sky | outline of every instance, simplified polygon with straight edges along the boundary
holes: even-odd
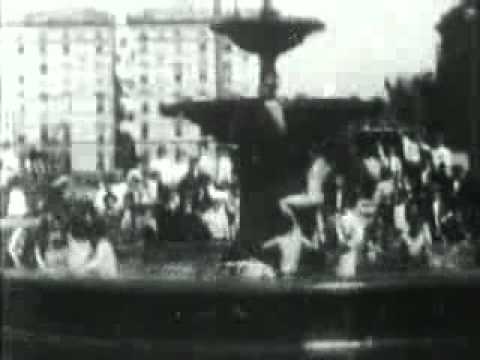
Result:
[[[386,78],[394,79],[399,76],[407,76],[417,72],[434,71],[439,40],[435,27],[443,14],[460,0],[273,0],[274,5],[282,14],[313,17],[324,22],[326,26],[325,31],[311,36],[299,47],[282,56],[278,64],[280,79],[280,95],[291,96],[302,94],[309,96],[358,96],[364,98],[384,95],[384,82]],[[135,12],[147,8],[161,8],[188,2],[184,0],[90,0],[0,0],[2,18],[4,22],[16,19],[28,12],[72,8],[93,7],[111,12],[120,18],[128,12]],[[253,8],[260,6],[261,0],[237,0],[238,7]],[[212,0],[187,0],[196,2],[195,6],[201,7],[208,6]],[[233,0],[224,0],[226,7],[232,6]]]

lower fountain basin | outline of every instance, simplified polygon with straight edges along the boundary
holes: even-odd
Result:
[[[255,282],[223,277],[205,279],[163,280],[150,277],[131,277],[114,280],[76,279],[66,277],[46,278],[36,274],[2,271],[4,352],[11,360],[49,357],[129,359],[172,358],[196,359],[227,358],[249,359],[254,358],[383,358],[445,358],[474,356],[480,349],[478,340],[480,271],[444,274],[418,273],[395,275],[370,274],[348,281],[339,281],[332,278]]]

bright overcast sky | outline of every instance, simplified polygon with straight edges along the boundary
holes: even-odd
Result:
[[[388,77],[393,78],[400,74],[411,74],[416,72],[434,70],[438,37],[435,31],[435,26],[444,12],[460,1],[458,0],[273,0],[274,4],[282,13],[294,15],[312,16],[325,22],[327,27],[325,32],[311,37],[299,48],[284,56],[279,63],[279,70],[281,78],[281,94],[293,95],[302,93],[314,96],[344,96],[357,95],[363,97],[383,94],[384,79]],[[7,21],[18,17],[29,11],[90,7],[94,6],[101,10],[106,10],[120,17],[130,10],[134,12],[146,8],[160,8],[172,3],[187,3],[184,0],[60,0],[0,0],[3,20]],[[259,6],[261,0],[238,0],[239,7]],[[196,0],[197,3],[204,5],[213,0]],[[224,0],[231,3],[235,0]]]

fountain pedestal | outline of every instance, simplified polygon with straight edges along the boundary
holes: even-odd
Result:
[[[271,1],[264,1],[263,10],[255,17],[243,17],[239,15],[224,19],[212,25],[214,31],[229,38],[237,45],[245,51],[256,54],[260,57],[260,74],[259,97],[251,116],[239,118],[241,131],[240,158],[240,178],[242,191],[240,239],[243,244],[247,243],[254,244],[265,240],[277,232],[278,224],[282,219],[278,206],[278,201],[289,187],[288,183],[302,176],[295,170],[294,144],[289,143],[284,111],[283,107],[276,98],[278,79],[276,68],[276,61],[281,54],[299,45],[307,36],[315,31],[323,30],[325,24],[313,19],[303,19],[283,17],[273,9]]]

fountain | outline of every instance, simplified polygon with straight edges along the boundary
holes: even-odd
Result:
[[[240,181],[242,189],[242,205],[240,238],[244,246],[248,243],[251,251],[259,241],[264,240],[279,231],[277,226],[271,226],[283,217],[278,212],[278,199],[293,188],[286,183],[292,183],[294,177],[299,177],[298,170],[292,165],[299,162],[298,149],[293,148],[297,145],[289,139],[289,130],[283,106],[276,97],[278,85],[278,75],[276,69],[276,62],[280,55],[298,46],[310,34],[324,29],[325,25],[318,20],[283,17],[273,7],[272,0],[264,0],[262,8],[258,15],[245,17],[235,13],[232,17],[224,18],[211,25],[212,29],[219,34],[226,36],[242,49],[259,56],[260,62],[259,96],[253,109],[249,124],[233,124],[239,137],[236,141],[240,143]]]
[[[234,43],[244,50],[256,54],[260,57],[260,87],[259,92],[262,97],[263,90],[270,88],[274,90],[272,95],[275,94],[277,83],[276,61],[281,54],[294,48],[301,44],[305,38],[315,31],[320,31],[324,29],[324,24],[317,20],[310,19],[290,18],[283,18],[273,7],[272,0],[264,0],[262,9],[257,17],[243,17],[237,14],[232,17],[220,21],[212,25],[212,29],[218,33],[226,36],[231,39]]]

